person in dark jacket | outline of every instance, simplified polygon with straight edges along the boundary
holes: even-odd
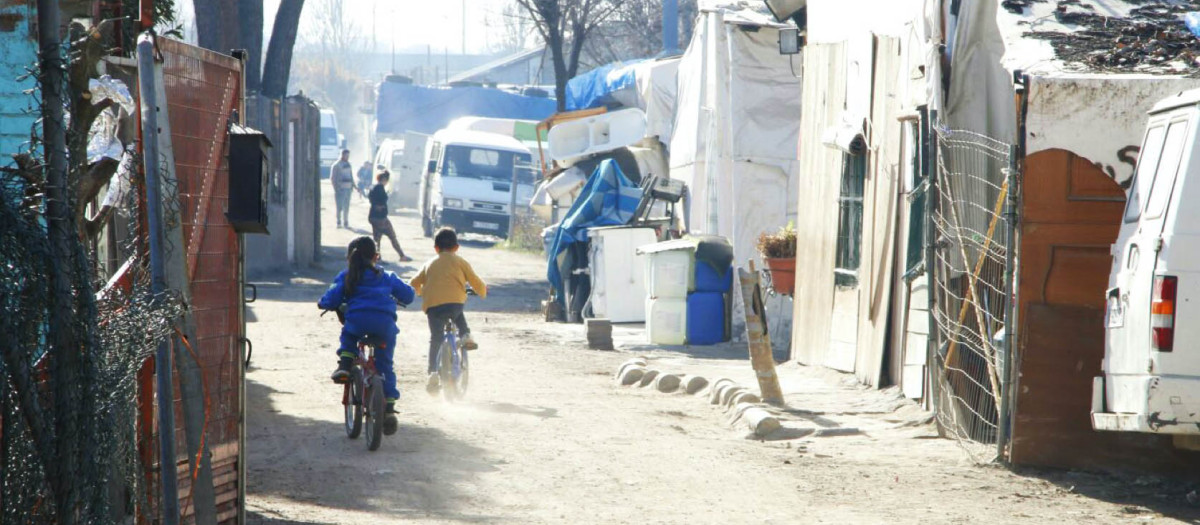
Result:
[[[410,262],[413,258],[406,256],[398,241],[393,226],[388,216],[388,195],[385,188],[390,179],[390,173],[386,170],[381,170],[376,176],[377,184],[373,187],[368,195],[370,209],[368,217],[372,230],[373,239],[377,245],[384,236],[388,237],[394,249],[399,255],[401,262]]]
[[[363,336],[371,335],[384,338],[386,343],[375,351],[375,365],[384,376],[384,391],[387,402],[387,416],[384,422],[384,432],[393,434],[397,425],[394,404],[400,398],[394,368],[394,351],[398,333],[396,304],[409,305],[415,298],[415,290],[393,273],[376,268],[379,258],[375,243],[369,237],[363,236],[351,242],[348,248],[348,268],[337,275],[332,285],[317,303],[322,310],[336,310],[345,306],[344,324],[338,351],[338,366],[330,378],[337,383],[346,383],[349,379],[354,360],[358,355],[358,342]]]

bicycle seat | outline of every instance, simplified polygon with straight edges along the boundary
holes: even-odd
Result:
[[[381,336],[368,334],[362,337],[358,341],[360,345],[365,345],[377,348],[386,348],[386,339]]]

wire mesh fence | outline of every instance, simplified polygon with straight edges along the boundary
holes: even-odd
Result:
[[[957,439],[977,462],[995,459],[995,443],[1000,439],[1006,316],[1009,311],[1014,272],[1010,260],[1010,225],[1005,216],[1013,175],[1010,169],[1011,145],[975,133],[951,130],[935,130],[937,161],[933,180],[933,205],[931,209],[931,224],[933,233],[932,270],[933,311],[936,351],[933,376],[939,427],[942,432]]]

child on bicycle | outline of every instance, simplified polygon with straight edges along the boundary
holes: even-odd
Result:
[[[394,369],[394,353],[397,334],[397,302],[404,305],[410,304],[415,298],[415,290],[393,273],[375,267],[380,255],[371,237],[361,236],[348,245],[348,268],[337,275],[334,282],[317,304],[322,310],[336,310],[345,305],[344,324],[337,353],[339,358],[338,365],[331,378],[336,384],[349,381],[354,360],[358,355],[358,340],[367,335],[385,338],[386,346],[375,349],[375,362],[377,369],[383,374],[387,413],[384,423],[385,432],[391,434],[396,428],[395,403],[398,399],[397,379]]]
[[[423,299],[423,309],[426,313],[431,334],[428,359],[428,370],[429,376],[427,388],[430,392],[435,392],[439,386],[439,377],[435,374],[437,354],[443,338],[443,331],[447,321],[453,321],[461,336],[464,349],[471,350],[478,348],[470,333],[462,308],[467,299],[466,284],[470,285],[479,297],[486,298],[487,292],[486,284],[477,276],[468,262],[457,254],[459,247],[455,230],[448,228],[441,228],[434,237],[434,245],[437,256],[424,264],[417,276],[412,279],[410,284]]]

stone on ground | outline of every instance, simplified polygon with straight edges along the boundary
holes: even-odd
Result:
[[[736,407],[741,419],[745,421],[750,430],[757,436],[764,437],[781,428],[781,424],[778,419],[767,411],[751,404],[745,403]]]
[[[662,374],[657,376],[654,382],[655,387],[659,392],[666,393],[672,393],[678,390],[681,384],[681,379],[678,375],[672,374]]]
[[[629,367],[624,369],[619,379],[621,386],[627,386],[632,385],[641,381],[645,373],[645,369],[640,367]]]
[[[699,376],[688,376],[684,382],[684,389],[687,394],[695,395],[703,390],[708,385],[708,381],[706,378]]]
[[[656,369],[647,369],[642,377],[640,382],[640,386],[643,387],[649,386],[660,373],[660,371]]]

